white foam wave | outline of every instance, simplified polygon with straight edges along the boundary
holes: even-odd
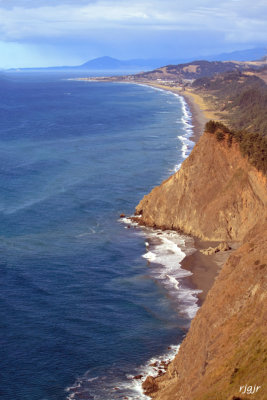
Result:
[[[180,124],[182,123],[182,128],[184,132],[184,134],[182,135],[178,135],[177,138],[181,141],[182,145],[182,155],[183,159],[187,158],[192,150],[194,146],[194,142],[190,139],[193,135],[193,130],[192,119],[192,115],[187,104],[185,100],[182,96],[178,95],[182,108],[183,116],[181,119],[176,122]],[[182,163],[180,163],[174,166],[174,172],[177,172],[180,168]]]
[[[201,291],[183,286],[182,279],[193,274],[189,271],[181,268],[181,262],[187,254],[192,253],[192,241],[186,235],[181,235],[175,231],[169,230],[163,231],[143,227],[134,231],[136,234],[144,236],[145,240],[144,242],[146,251],[142,256],[149,264],[149,273],[152,278],[157,280],[170,294],[173,299],[180,313],[191,319],[194,317],[198,309],[198,295]],[[119,218],[119,221],[135,228],[140,226],[137,223],[132,221],[131,217]],[[190,247],[187,246],[190,240]]]
[[[166,275],[170,281],[173,286],[174,284],[174,286],[178,291],[179,287],[179,283],[178,280],[174,277],[167,274]]]
[[[188,105],[185,100],[183,96],[177,93],[172,92],[172,91],[153,86],[146,84],[137,84],[140,86],[146,87],[169,95],[170,94],[174,96],[179,100],[181,104],[183,117],[176,122],[182,125],[182,129],[184,133],[183,135],[178,135],[176,138],[182,142],[182,155],[183,159],[187,158],[194,146],[194,142],[190,139],[193,135],[193,129],[194,127],[192,123],[192,115]],[[174,166],[175,167],[168,172],[172,173],[177,172],[180,168],[182,163],[180,162]],[[168,100],[167,99],[167,103],[172,104],[174,103]],[[160,111],[163,113],[169,111]]]
[[[147,259],[152,262],[154,261],[154,263],[157,258],[156,254],[150,251],[148,252],[142,256],[142,257]]]
[[[135,379],[134,375],[127,375],[128,381],[122,382],[120,383],[120,387],[126,391],[128,391],[133,394],[126,397],[130,400],[150,400],[150,397],[146,396],[143,391],[142,385],[148,376],[156,377],[161,373],[165,372],[168,364],[172,361],[178,352],[180,345],[170,345],[167,352],[162,355],[153,357],[150,359],[143,365],[136,369],[136,376],[141,376],[141,379]]]
[[[181,141],[182,145],[182,158],[184,159],[188,157],[190,153],[194,146],[194,142],[190,139],[193,135],[193,129],[194,127],[192,123],[192,115],[188,106],[184,98],[179,94],[174,92],[159,88],[154,87],[147,85],[141,85],[146,86],[158,91],[164,92],[168,94],[172,94],[174,96],[179,100],[181,104],[183,117],[177,120],[177,123],[182,125],[183,135],[177,135],[177,139]],[[170,170],[171,173],[176,172],[180,169],[182,163],[177,163],[172,170]]]
[[[144,228],[142,231],[146,238],[145,244],[146,248],[146,253],[142,255],[149,263],[149,267],[150,275],[160,283],[170,294],[176,301],[178,310],[191,319],[194,317],[198,309],[198,300],[197,295],[202,291],[184,287],[181,280],[192,273],[181,268],[181,262],[186,255],[185,251],[185,238],[174,231],[161,231]],[[170,361],[174,358],[178,351],[179,345],[175,346],[171,346],[172,352],[163,356],[149,360],[145,366],[141,366],[137,371],[137,375],[142,375],[142,379],[133,379],[133,376],[128,376],[130,382],[120,383],[121,387],[134,392],[137,396],[127,398],[134,400],[146,400],[151,399],[143,393],[142,384],[148,376],[157,376],[162,369],[159,368],[161,364],[160,360]],[[192,115],[183,97],[172,92],[171,93],[178,98],[182,106],[183,117],[176,122],[181,124],[184,134],[176,137],[182,142],[182,159],[187,158],[195,143],[189,139],[193,134]],[[123,218],[122,222],[135,226],[139,225],[127,218]],[[174,166],[173,172],[179,171],[181,163]],[[155,90],[164,91],[164,89],[154,88]]]
[[[146,252],[141,256],[149,261],[149,274],[161,284],[175,301],[178,311],[191,320],[195,315],[198,309],[198,300],[197,296],[201,291],[186,287],[181,279],[188,276],[192,273],[181,268],[181,262],[186,255],[192,253],[192,248],[187,248],[188,242],[192,243],[189,238],[174,231],[162,231],[143,227],[134,231],[145,237],[145,243]],[[136,371],[136,376],[140,375],[138,380],[132,375],[127,375],[128,381],[120,382],[119,386],[126,395],[129,400],[148,400],[151,398],[144,394],[142,387],[143,383],[148,376],[155,377],[165,372],[166,366],[174,358],[178,351],[180,345],[170,346],[168,352],[158,357],[153,357],[144,365],[139,367]],[[123,223],[131,224],[134,228],[138,225],[129,218],[120,219]]]
[[[133,221],[131,218],[133,217],[133,216],[131,217],[124,217],[119,219],[118,221],[124,223],[126,225],[128,225],[124,227],[126,228],[124,229],[127,229],[129,225],[130,226],[134,227],[138,226],[138,223]],[[134,216],[136,218],[141,218],[141,216]]]
[[[104,377],[91,377],[90,371],[86,372],[81,378],[78,378],[74,384],[66,389],[67,395],[67,400],[77,400],[81,398],[87,398],[86,395],[90,395],[90,398],[94,398],[98,400],[120,399],[125,398],[129,400],[150,400],[150,397],[146,396],[143,391],[142,385],[148,376],[152,376],[155,377],[165,372],[169,363],[173,360],[179,350],[180,345],[170,345],[167,351],[161,355],[155,356],[148,360],[145,364],[140,366],[133,371],[134,375],[130,374],[125,375],[125,379],[119,380],[116,379],[116,375],[111,369]]]
[[[164,89],[154,86],[147,84],[141,84],[139,83],[136,85],[140,86],[152,89],[152,90],[159,91],[164,93],[168,92],[166,93],[169,93],[169,91],[167,91]]]
[[[169,292],[176,302],[178,310],[190,319],[193,318],[198,308],[197,304],[198,300],[197,295],[200,291],[188,288],[182,286],[181,279],[191,275],[191,272],[181,268],[181,262],[186,255],[184,249],[186,248],[185,237],[174,231],[168,231],[152,230],[145,227],[143,231],[146,237],[146,243],[150,243],[148,247],[146,244],[146,253],[143,254],[143,258],[147,259],[150,263],[149,270],[151,276],[155,279]]]

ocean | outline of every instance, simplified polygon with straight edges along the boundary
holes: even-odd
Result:
[[[132,215],[141,198],[178,168],[194,145],[189,139],[192,133],[190,112],[182,98],[171,93],[133,84],[91,82],[68,80],[69,76],[58,73],[13,73],[0,75],[0,172],[0,230],[0,318],[1,400],[81,400],[146,399],[141,390],[141,383],[147,373],[158,373],[151,364],[174,356],[197,309],[197,293],[182,280],[189,272],[182,270],[179,263],[192,246],[189,238],[170,231],[163,232],[135,226],[126,218],[120,218],[120,214]],[[136,374],[142,374],[142,379],[132,379]]]

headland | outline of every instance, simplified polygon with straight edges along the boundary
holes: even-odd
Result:
[[[266,305],[267,287],[266,277],[267,257],[267,192],[266,85],[261,76],[266,68],[260,64],[259,71],[244,63],[218,63],[196,62],[189,65],[168,66],[150,72],[124,78],[103,79],[150,85],[182,95],[190,106],[195,127],[193,140],[197,143],[188,158],[184,161],[180,169],[145,196],[136,207],[137,220],[140,225],[161,229],[171,229],[193,236],[197,251],[183,260],[183,267],[193,272],[191,280],[196,287],[204,290],[199,302],[204,303],[197,313],[175,359],[165,368],[166,372],[157,377],[148,377],[143,384],[144,392],[155,400],[246,400],[246,394],[240,392],[240,388],[251,387],[255,384],[260,388],[253,398],[263,400],[266,395],[266,384],[267,320]],[[201,135],[205,122],[209,119],[219,119],[219,124],[211,120],[205,127],[205,132]],[[229,128],[221,123],[226,121]]]

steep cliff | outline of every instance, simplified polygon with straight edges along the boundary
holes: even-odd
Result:
[[[203,305],[192,322],[190,329],[180,348],[179,353],[169,366],[165,375],[155,378],[149,377],[142,386],[148,395],[157,400],[241,400],[251,398],[259,400],[266,398],[267,330],[267,317],[266,313],[267,291],[266,273],[267,261],[267,181],[265,176],[248,163],[241,155],[237,143],[228,148],[227,140],[217,141],[215,136],[205,133],[179,171],[157,187],[141,201],[136,210],[141,223],[151,226],[179,229],[204,239],[213,240],[233,239],[242,242],[239,248],[233,252],[219,274]]]
[[[258,235],[249,238],[249,240],[230,256],[216,280],[203,305],[192,322],[189,332],[181,346],[178,354],[170,365],[166,374],[152,381],[147,387],[149,394],[157,400],[218,400],[247,399],[251,397],[257,400],[266,399],[267,353],[267,317],[266,312],[267,290],[266,274],[267,266],[267,243],[266,239],[267,223],[257,227]],[[261,387],[251,396],[247,391],[244,395],[244,387],[240,392],[240,387],[246,386],[254,389],[255,385]]]
[[[238,144],[234,144],[229,148],[226,139],[220,142],[217,141],[215,136],[208,133],[204,133],[190,155],[184,162],[180,170],[153,190],[140,202],[136,209],[136,214],[141,215],[140,223],[149,226],[154,226],[164,229],[168,228],[179,230],[207,240],[242,240],[246,234],[262,217],[266,210],[267,201],[266,178],[245,160],[240,153]]]

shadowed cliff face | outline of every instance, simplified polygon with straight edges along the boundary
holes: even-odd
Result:
[[[252,166],[241,156],[238,145],[234,143],[230,149],[226,141],[218,142],[213,134],[204,133],[190,155],[183,164],[180,170],[153,190],[140,202],[136,209],[136,213],[141,215],[140,223],[149,226],[153,226],[165,229],[174,229],[181,230],[185,233],[194,235],[207,240],[242,240],[248,231],[261,219],[267,204],[266,178]]]
[[[203,305],[192,322],[190,329],[180,348],[179,353],[169,366],[165,375],[155,378],[149,377],[143,386],[148,395],[157,400],[243,400],[251,398],[261,400],[266,399],[267,335],[267,317],[266,313],[267,293],[266,271],[267,267],[267,190],[266,177],[261,174],[242,157],[236,143],[229,149],[226,141],[218,142],[213,135],[205,133],[179,171],[155,189],[141,201],[136,210],[140,216],[140,223],[156,227],[180,229],[186,233],[192,234],[204,239],[215,240],[231,239],[244,242],[239,249],[233,252],[220,272]]]

